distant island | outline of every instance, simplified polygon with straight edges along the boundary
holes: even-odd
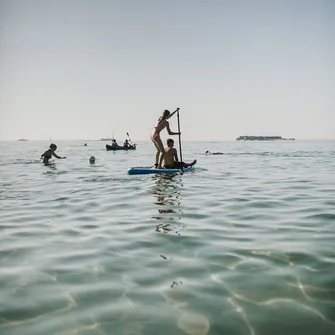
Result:
[[[100,141],[112,141],[112,138],[101,138]]]
[[[21,138],[21,139],[16,140],[18,141],[29,141],[27,139]]]
[[[238,141],[242,141],[240,140],[249,141],[253,141],[257,140],[258,141],[266,141],[283,140],[296,140],[293,138],[283,138],[280,136],[240,136],[235,139]]]

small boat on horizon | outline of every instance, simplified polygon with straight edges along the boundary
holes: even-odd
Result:
[[[283,140],[296,140],[293,138],[283,138],[280,136],[240,136],[235,139],[238,141],[242,141],[240,140],[249,141],[266,141]]]

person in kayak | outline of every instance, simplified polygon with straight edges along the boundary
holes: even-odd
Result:
[[[180,111],[178,107],[172,114],[169,110],[164,110],[163,114],[162,115],[158,120],[157,124],[155,126],[150,138],[154,144],[157,151],[156,153],[155,162],[155,168],[162,168],[162,165],[164,157],[164,147],[162,141],[160,137],[160,133],[163,129],[167,129],[169,135],[180,135],[180,133],[178,132],[172,132],[170,129],[169,123],[167,120],[171,117],[178,111]]]
[[[196,164],[197,160],[196,159],[191,162],[192,163],[179,162],[178,157],[177,151],[174,147],[174,140],[170,138],[168,139],[167,140],[167,146],[164,150],[164,168],[167,169],[185,168],[190,167]]]
[[[116,141],[116,139],[112,139],[112,145],[111,143],[112,147],[119,147],[119,146]]]
[[[43,163],[46,165],[48,165],[51,158],[53,156],[59,159],[66,159],[66,157],[61,157],[54,153],[56,152],[57,146],[53,143],[52,143],[47,151],[44,152],[41,156],[42,159],[43,157]]]
[[[125,139],[123,146],[126,147],[130,147],[131,146],[128,140],[129,139]]]

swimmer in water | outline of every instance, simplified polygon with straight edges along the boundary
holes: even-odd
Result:
[[[50,148],[41,155],[41,158],[43,158],[43,163],[46,165],[48,165],[51,158],[53,156],[59,159],[66,159],[66,157],[61,157],[54,153],[56,152],[57,147],[53,142],[50,146]]]
[[[221,152],[214,152],[212,153],[208,151],[206,151],[205,154],[208,155],[208,154],[215,155],[223,155],[223,153]]]

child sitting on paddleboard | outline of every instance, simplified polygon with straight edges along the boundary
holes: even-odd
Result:
[[[196,164],[196,159],[191,162],[192,163],[179,162],[178,157],[177,150],[173,147],[174,145],[174,140],[170,138],[168,139],[167,140],[167,146],[164,150],[164,168],[168,169],[185,168],[190,167]]]
[[[59,159],[64,159],[67,157],[61,157],[54,153],[56,152],[57,147],[53,142],[50,146],[50,148],[41,155],[41,158],[43,158],[43,163],[46,165],[48,165],[51,158],[53,156]]]
[[[163,129],[167,129],[169,135],[180,135],[180,133],[178,132],[173,132],[170,130],[169,123],[167,120],[168,119],[174,115],[178,110],[179,112],[179,108],[178,108],[172,113],[169,112],[171,111],[165,110],[155,126],[150,138],[154,144],[157,150],[156,154],[155,167],[156,168],[162,168],[162,165],[164,157],[164,147],[162,141],[160,137],[160,133]]]

